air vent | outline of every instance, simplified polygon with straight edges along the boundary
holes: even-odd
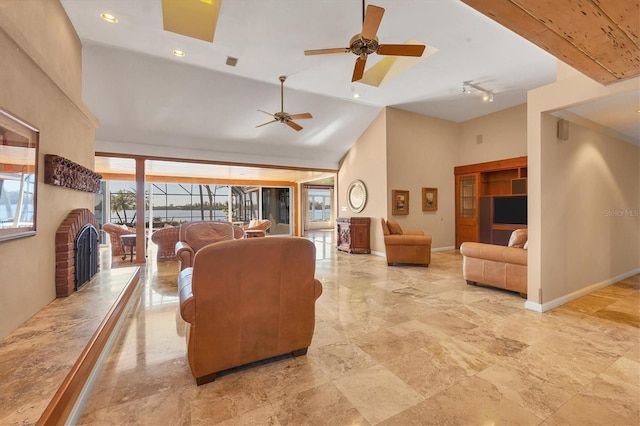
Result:
[[[238,59],[239,58],[236,58],[228,56],[226,61],[226,65],[228,65],[234,67],[236,66]]]

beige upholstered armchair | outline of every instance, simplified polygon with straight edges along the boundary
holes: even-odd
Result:
[[[310,240],[298,237],[275,237],[271,238],[250,238],[208,245],[197,252],[193,266],[181,271],[178,278],[178,287],[181,317],[190,324],[187,336],[187,356],[191,371],[198,385],[215,380],[216,373],[235,367],[289,353],[295,356],[304,355],[311,343],[315,325],[315,302],[322,292],[322,285],[315,277],[315,246]]]
[[[151,241],[157,245],[157,252],[156,257],[158,262],[176,260],[176,246],[179,236],[179,227],[175,226],[158,229],[152,233],[151,237]]]
[[[121,241],[119,236],[130,234],[136,234],[136,228],[127,227],[126,225],[118,225],[110,223],[106,223],[102,225],[102,229],[109,235],[110,241],[111,251],[112,257],[118,256],[122,256],[124,254]]]
[[[395,263],[418,264],[427,266],[430,264],[432,239],[431,235],[425,235],[423,231],[403,231],[399,224],[395,220],[391,219],[387,220],[381,217],[382,228],[384,236],[385,247],[387,263],[390,266]]]
[[[179,271],[192,266],[194,257],[197,251],[209,244],[216,242],[236,239],[236,235],[241,239],[244,235],[244,231],[238,227],[233,226],[227,222],[203,221],[195,221],[182,224],[179,228],[179,236],[178,241],[175,245],[175,252],[179,262]]]

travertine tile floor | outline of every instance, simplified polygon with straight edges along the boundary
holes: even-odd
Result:
[[[544,314],[524,310],[524,300],[515,294],[490,288],[468,286],[461,276],[461,257],[458,251],[434,252],[431,267],[387,266],[383,257],[341,254],[319,242],[316,276],[322,281],[325,291],[317,302],[316,331],[307,355],[294,359],[287,357],[220,376],[215,382],[197,388],[185,360],[185,325],[177,311],[176,285],[177,263],[148,264],[145,287],[134,313],[105,366],[81,419],[82,424],[134,424],[157,425],[196,424],[246,425],[443,425],[527,424],[560,425],[640,425],[640,276],[635,276]]]
[[[185,360],[184,325],[177,311],[175,262],[146,265],[144,287],[135,310],[112,352],[81,418],[81,424],[291,424],[393,424],[555,424],[640,425],[640,332],[640,275],[630,278],[542,315],[525,310],[519,296],[491,288],[468,287],[460,277],[461,257],[457,252],[434,253],[430,268],[404,266],[388,267],[381,257],[335,253],[329,233],[318,232],[314,237],[317,241],[317,276],[324,284],[324,293],[317,303],[317,328],[308,356],[295,359],[285,358],[222,376],[214,383],[196,388]],[[0,424],[33,424],[130,274],[132,264],[113,259],[114,272],[102,276],[107,282],[66,299],[58,299],[0,343]],[[100,267],[107,270],[112,261],[108,255]],[[84,338],[66,339],[70,330]],[[67,322],[53,321],[61,315],[71,319]],[[89,297],[92,303],[75,303]]]

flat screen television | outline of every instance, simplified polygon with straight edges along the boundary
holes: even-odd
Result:
[[[493,199],[493,224],[502,224],[525,225],[527,224],[527,196],[495,196]]]

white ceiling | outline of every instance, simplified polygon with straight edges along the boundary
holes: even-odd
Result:
[[[162,25],[161,0],[60,0],[83,43],[83,98],[101,122],[96,135],[96,150],[197,159],[329,169],[337,169],[339,161],[385,105],[457,122],[461,122],[526,102],[527,90],[555,81],[556,60],[546,52],[457,0],[377,0],[373,3],[386,9],[378,34],[380,43],[401,43],[412,38],[438,50],[432,56],[378,88],[350,81],[356,56],[349,54],[304,56],[304,50],[348,46],[350,38],[361,30],[363,4],[358,0],[223,0],[213,44],[164,31]],[[288,113],[310,112],[314,119],[297,121],[305,128],[300,133],[278,123],[255,129],[270,118],[256,110],[280,111],[280,75],[288,76],[284,91],[284,107]],[[492,104],[462,93],[462,81],[470,81],[496,94]],[[120,20],[112,25],[100,19],[101,12],[109,12]],[[224,65],[228,55],[239,59],[236,68]],[[186,51],[186,57],[180,59],[170,54],[174,48]],[[367,64],[367,69],[382,57],[371,55]]]

